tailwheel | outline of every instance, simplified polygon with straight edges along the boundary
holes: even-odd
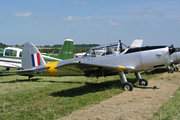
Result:
[[[127,82],[123,84],[122,88],[126,91],[132,91],[133,89],[133,85],[131,83]]]
[[[148,85],[148,81],[145,79],[140,79],[139,81],[139,85],[146,86]]]
[[[176,66],[174,69],[174,71],[178,71],[179,70]]]

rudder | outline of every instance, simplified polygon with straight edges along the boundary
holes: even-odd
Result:
[[[72,39],[65,39],[64,43],[60,52],[58,56],[60,60],[61,58],[62,60],[74,58],[74,54],[73,41]]]
[[[35,69],[42,68],[46,66],[46,64],[44,60],[41,55],[41,54],[34,44],[30,43],[31,42],[26,42],[23,47],[22,54],[22,61],[21,65],[22,63],[22,68],[25,69]]]

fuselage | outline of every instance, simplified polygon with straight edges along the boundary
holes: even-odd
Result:
[[[160,66],[165,66],[170,65],[171,61],[170,62],[169,51],[169,47],[167,46],[146,46],[148,47],[132,48],[128,48],[123,51],[124,52],[119,53],[115,53],[97,57],[93,57],[92,55],[84,56],[80,58],[69,59],[67,60],[59,61],[48,63],[47,62],[46,68],[39,69],[34,71],[33,76],[38,75],[58,76],[64,76],[75,75],[73,76],[81,75],[85,75],[85,73],[81,72],[66,72],[62,70],[55,69],[58,65],[63,64],[77,62],[89,64],[99,64],[115,66],[124,66],[124,71],[127,72],[131,72],[148,71]],[[108,75],[111,75],[118,74],[116,70],[111,71],[113,72],[108,72],[107,76]],[[135,69],[126,69],[126,67],[132,67]],[[96,73],[92,73],[95,75],[96,75]]]

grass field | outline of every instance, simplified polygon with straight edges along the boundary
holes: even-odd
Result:
[[[24,119],[28,120],[35,119],[56,119],[71,113],[72,111],[83,108],[89,105],[96,104],[103,100],[107,99],[115,95],[122,93],[123,91],[120,86],[119,76],[112,76],[106,77],[103,81],[103,78],[95,79],[97,78],[89,78],[81,76],[59,77],[35,77],[31,78],[31,81],[28,81],[27,77],[15,75],[13,76],[0,76],[0,119],[3,120],[7,119],[20,120]],[[142,77],[149,79],[157,76],[163,73],[162,72],[158,73],[148,75],[142,72]],[[136,81],[134,74],[125,74],[129,81]]]
[[[174,94],[173,98],[166,104],[160,108],[160,110],[155,114],[154,115],[152,119],[153,120],[180,120],[180,89],[178,89]]]
[[[152,120],[180,120],[180,88],[177,90],[176,91],[168,103],[162,106],[156,114],[154,114]],[[180,70],[180,67],[178,67],[179,68]]]

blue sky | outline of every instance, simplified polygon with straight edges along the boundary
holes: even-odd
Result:
[[[180,1],[178,0],[108,0],[1,0],[0,3],[0,42],[9,45],[21,45],[28,41],[33,43],[38,46],[41,45],[46,45],[63,44],[65,38],[69,38],[74,40],[74,44],[103,44],[116,42],[120,39],[125,45],[130,45],[134,39],[139,38],[144,40],[143,45],[169,45],[173,44],[177,47],[180,47]]]

